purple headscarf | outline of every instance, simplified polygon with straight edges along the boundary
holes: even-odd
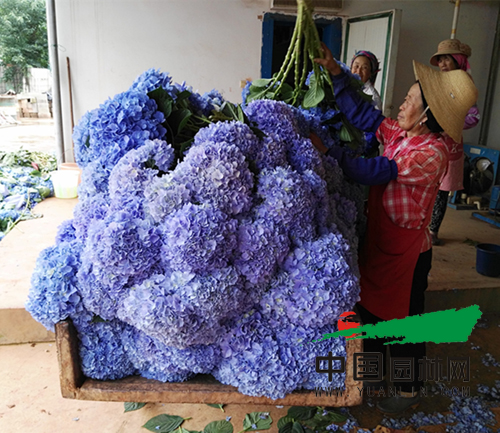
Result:
[[[351,61],[351,70],[355,59],[358,57],[363,56],[369,59],[371,67],[371,74],[369,80],[372,84],[374,84],[378,73],[380,70],[379,66],[379,62],[375,55],[371,52],[369,51],[361,50],[356,52]]]

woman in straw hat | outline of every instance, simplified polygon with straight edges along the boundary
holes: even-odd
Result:
[[[432,247],[428,226],[440,181],[446,170],[448,159],[448,150],[440,132],[444,131],[458,142],[461,136],[465,116],[477,98],[477,90],[468,74],[460,70],[443,73],[414,61],[414,69],[417,82],[411,86],[395,120],[386,118],[351,87],[349,78],[341,69],[327,47],[323,44],[324,58],[314,60],[330,72],[334,86],[336,102],[351,123],[362,130],[376,131],[377,137],[384,146],[384,155],[374,158],[349,158],[338,146],[327,151],[336,159],[346,175],[359,183],[371,185],[368,203],[368,218],[367,233],[359,257],[361,296],[356,308],[364,324],[369,324],[421,314],[424,310],[424,292],[427,287],[427,276],[431,267]],[[418,380],[418,360],[426,356],[425,343],[388,345],[392,357],[408,357],[413,360],[413,371],[410,380],[394,384],[401,389],[400,395],[382,400],[376,407],[386,413],[397,413],[419,404],[419,390],[424,382]],[[364,352],[385,352],[384,339],[366,339]],[[314,137],[313,142],[319,150],[326,152],[326,147]]]
[[[447,207],[448,197],[450,191],[458,191],[463,189],[464,153],[462,139],[456,142],[445,134],[445,141],[449,149],[449,161],[446,175],[443,179],[436,199],[431,220],[430,227],[433,245],[443,245],[442,241],[438,236],[439,229],[443,220]],[[468,59],[471,55],[471,48],[466,44],[462,43],[456,39],[448,39],[439,43],[437,51],[430,59],[431,64],[438,67],[443,72],[447,72],[460,69],[470,74],[471,71]],[[463,129],[466,130],[476,126],[480,118],[478,109],[475,104],[469,111],[466,116]]]

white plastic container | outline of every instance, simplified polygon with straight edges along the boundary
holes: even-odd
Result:
[[[79,177],[78,184],[82,183],[81,182],[81,175],[82,171],[78,166],[76,163],[62,163],[58,165],[58,170],[75,170],[79,172]]]
[[[67,199],[76,198],[78,195],[77,190],[79,179],[80,172],[76,170],[60,170],[58,171],[51,172],[50,178],[53,184],[55,197],[58,198]]]

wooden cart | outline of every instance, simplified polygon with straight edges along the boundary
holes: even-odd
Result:
[[[63,321],[56,324],[56,341],[59,365],[61,391],[64,398],[83,400],[104,401],[167,403],[213,404],[262,404],[292,406],[319,406],[338,407],[353,406],[362,404],[361,383],[353,380],[353,370],[349,360],[353,360],[353,353],[362,351],[362,340],[347,341],[346,388],[342,396],[333,394],[328,396],[324,391],[321,396],[312,391],[296,391],[289,394],[284,398],[275,400],[265,397],[254,397],[242,394],[235,387],[228,385],[223,385],[210,375],[198,375],[188,381],[180,383],[166,383],[137,376],[132,376],[118,380],[103,381],[86,378],[81,370],[78,349],[78,337],[75,329],[70,321]]]

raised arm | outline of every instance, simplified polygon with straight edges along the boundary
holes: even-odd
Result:
[[[314,61],[324,67],[332,76],[336,102],[339,108],[346,116],[350,123],[359,129],[368,132],[376,132],[384,118],[380,110],[375,109],[372,104],[364,99],[350,83],[351,77],[343,71],[339,65],[335,60],[331,52],[325,44],[321,44],[325,54],[325,58],[317,58]]]

